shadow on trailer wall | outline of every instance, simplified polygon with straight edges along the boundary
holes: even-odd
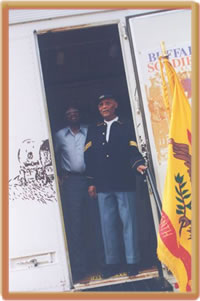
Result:
[[[39,47],[48,109],[52,134],[54,136],[55,132],[65,126],[64,115],[64,109],[68,103],[78,104],[80,108],[83,123],[90,124],[97,121],[100,117],[97,111],[96,101],[98,97],[108,91],[114,94],[119,99],[119,114],[122,119],[127,119],[132,120],[131,110],[128,90],[117,25],[111,25],[107,26],[102,26],[58,32],[50,32],[38,35]],[[139,231],[141,255],[142,258],[141,263],[140,270],[150,269],[156,265],[156,238],[149,196],[147,185],[142,176],[137,176],[137,191]],[[89,272],[92,275],[98,274],[103,256],[101,237],[101,233],[96,235],[96,232],[88,231],[87,241],[88,255],[90,262]],[[100,228],[97,206],[92,200],[90,208],[90,216],[88,220],[92,222],[90,217],[95,221],[95,227],[88,226],[88,229]]]

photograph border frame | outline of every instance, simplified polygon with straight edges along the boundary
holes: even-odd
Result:
[[[79,1],[57,2],[52,1],[26,2],[18,1],[14,2],[5,0],[2,4],[2,66],[3,70],[2,75],[2,131],[2,201],[2,291],[2,295],[5,300],[98,300],[130,300],[134,299],[157,300],[163,299],[164,300],[176,299],[186,300],[197,299],[199,292],[199,278],[198,271],[199,263],[198,254],[199,250],[198,245],[198,237],[199,233],[198,226],[198,219],[199,207],[198,202],[199,190],[198,186],[199,182],[199,176],[198,171],[199,163],[198,154],[199,146],[198,127],[199,123],[198,119],[199,115],[198,93],[199,73],[199,60],[198,56],[199,52],[199,8],[197,3],[189,1],[188,2],[152,1],[127,1],[123,2],[119,1],[114,2],[110,1],[106,2],[89,1],[83,2]],[[9,267],[8,252],[9,237],[8,220],[8,183],[9,145],[8,141],[9,133],[9,94],[8,89],[9,85],[8,81],[9,77],[8,70],[9,63],[8,54],[9,45],[8,22],[8,15],[9,9],[74,9],[111,9],[154,9],[158,8],[165,9],[170,8],[191,9],[192,15],[192,96],[193,100],[192,105],[192,131],[193,137],[192,160],[192,187],[194,204],[193,207],[193,221],[194,225],[193,242],[192,246],[193,250],[192,272],[193,284],[193,288],[191,293],[167,292],[110,292],[85,292],[43,293],[39,292],[29,293],[10,293],[8,281],[9,276],[8,265]]]

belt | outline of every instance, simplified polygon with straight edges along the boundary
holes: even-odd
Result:
[[[62,176],[85,176],[86,175],[85,172],[81,172],[83,173],[79,172],[71,172],[64,170],[62,170]]]

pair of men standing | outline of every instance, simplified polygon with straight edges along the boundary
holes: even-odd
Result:
[[[80,230],[83,213],[83,209],[87,200],[86,191],[87,187],[90,197],[98,201],[105,256],[105,262],[102,277],[106,278],[118,272],[121,261],[121,245],[120,232],[122,232],[128,275],[138,274],[137,265],[140,259],[138,244],[135,198],[135,171],[143,173],[147,167],[144,164],[144,160],[138,150],[133,127],[130,122],[122,122],[116,114],[116,110],[118,106],[117,100],[110,94],[99,96],[98,103],[98,109],[104,121],[96,125],[89,127],[86,139],[86,132],[80,125],[80,120],[78,111],[71,107],[66,111],[67,117],[69,128],[60,130],[56,135],[55,152],[60,154],[57,166],[61,163],[59,170],[63,170],[61,189],[61,197],[63,204],[64,217],[66,220],[66,231],[69,238],[69,253],[72,248],[74,239],[80,239],[79,245],[82,243]],[[67,203],[71,203],[74,207],[77,201],[80,205],[80,211],[73,217],[73,211]],[[84,195],[76,182],[78,175],[84,179]],[[71,161],[78,153],[75,163],[81,162],[82,168],[74,168],[73,164],[67,164],[67,161]],[[76,260],[72,251],[70,255],[72,264],[72,275],[76,265]],[[74,225],[74,234],[70,233],[69,229],[73,229],[72,220],[78,219],[78,214],[80,224]],[[80,257],[79,267],[83,264],[84,260],[82,254]],[[122,223],[122,229],[119,229],[119,217]],[[84,157],[83,156],[83,140],[85,140]],[[84,244],[80,247],[81,253],[84,248]],[[70,159],[69,151],[73,153]],[[76,130],[72,129],[76,123]],[[72,237],[77,232],[76,238]],[[75,182],[71,179],[75,178]],[[74,182],[74,185],[69,183]],[[77,145],[76,140],[79,141]],[[80,226],[79,230],[76,228]]]

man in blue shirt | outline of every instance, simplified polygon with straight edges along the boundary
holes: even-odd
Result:
[[[87,209],[88,193],[88,188],[85,173],[84,153],[84,149],[87,133],[87,127],[80,124],[80,114],[78,109],[74,106],[69,106],[65,113],[67,124],[68,126],[58,131],[55,136],[54,146],[55,150],[57,166],[57,171],[59,179],[61,198],[66,231],[73,279],[76,282],[85,276],[86,270],[85,238],[85,214]]]

